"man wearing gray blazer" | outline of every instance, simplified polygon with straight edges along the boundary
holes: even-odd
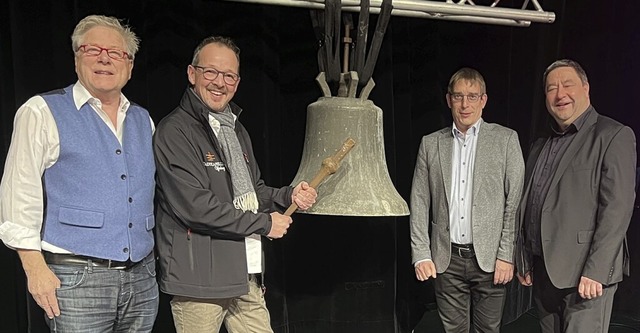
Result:
[[[452,76],[446,96],[453,118],[453,125],[426,136],[422,140],[415,167],[411,195],[411,234],[412,258],[417,279],[423,282],[434,277],[437,307],[446,332],[469,332],[472,319],[475,332],[499,332],[506,291],[504,285],[513,278],[513,262],[515,219],[523,184],[524,164],[517,132],[499,125],[484,122],[481,117],[488,98],[483,77],[474,69],[462,68]]]
[[[633,209],[636,159],[635,136],[630,128],[597,113],[590,103],[588,78],[579,64],[571,60],[559,60],[550,65],[544,73],[543,82],[546,95],[546,106],[553,120],[550,135],[539,139],[532,145],[526,167],[526,187],[519,211],[520,228],[516,257],[518,278],[524,286],[533,286],[533,294],[543,332],[608,332],[614,294],[628,263],[624,243],[626,231],[629,225]]]

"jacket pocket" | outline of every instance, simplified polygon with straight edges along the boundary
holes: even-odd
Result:
[[[152,230],[155,226],[155,219],[154,214],[150,214],[146,216],[146,230],[148,231]]]
[[[85,227],[95,228],[99,228],[103,227],[104,223],[104,213],[97,211],[93,211],[81,209],[65,207],[60,207],[58,215],[58,220],[64,224]]]
[[[593,237],[594,231],[586,230],[588,231],[579,231],[578,234],[578,238],[577,240],[579,244],[588,243],[590,243],[591,242]]]
[[[188,254],[190,269],[192,271],[194,271],[194,263],[193,248],[193,244],[191,234],[191,229],[187,229],[187,246]]]

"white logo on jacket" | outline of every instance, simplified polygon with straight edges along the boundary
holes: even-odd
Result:
[[[213,167],[216,171],[220,172],[222,171],[226,171],[225,165],[221,162],[204,162],[204,166],[207,167]]]

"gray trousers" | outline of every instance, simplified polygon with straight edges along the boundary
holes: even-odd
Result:
[[[558,289],[551,283],[543,261],[539,256],[534,259],[533,280],[533,294],[540,321],[541,331],[545,333],[582,333],[586,332],[601,333],[608,332],[615,292],[617,288],[617,283],[603,288],[603,295],[590,300],[581,298],[576,287],[572,288]]]

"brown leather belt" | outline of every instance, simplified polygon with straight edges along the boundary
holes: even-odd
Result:
[[[475,252],[472,244],[461,244],[451,243],[451,247],[452,253],[462,258],[471,258],[475,257]]]
[[[70,254],[60,254],[43,251],[44,259],[47,264],[62,265],[77,265],[95,267],[119,270],[126,270],[133,267],[140,262],[133,262],[129,260],[123,262],[106,259],[96,258],[85,256]]]

